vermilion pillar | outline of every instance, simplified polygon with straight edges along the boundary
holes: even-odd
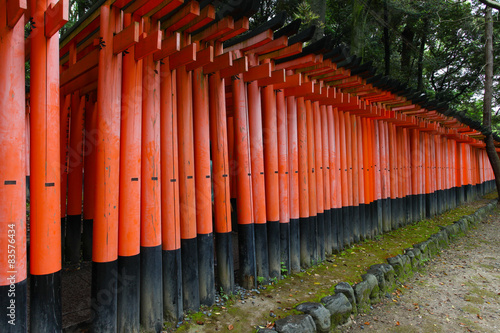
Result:
[[[342,112],[344,115],[345,137],[346,165],[348,193],[348,212],[347,225],[349,241],[348,245],[355,242],[359,223],[359,212],[356,208],[357,198],[355,198],[358,189],[357,186],[357,180],[354,176],[353,157],[357,152],[353,148],[352,123],[351,115],[347,112]]]
[[[264,167],[264,153],[262,123],[262,109],[260,88],[259,88],[257,80],[248,84],[248,115],[249,119],[251,163],[252,177],[252,196],[254,221],[256,272],[257,276],[265,279],[266,281],[269,277],[269,264],[267,234],[266,199],[266,195]]]
[[[280,260],[279,197],[278,160],[278,146],[276,96],[272,85],[262,88],[262,95],[263,121],[264,162],[266,193],[266,206],[267,226],[268,240],[269,262],[269,274],[271,278],[279,278],[281,269]]]
[[[314,114],[311,101],[306,99],[305,103],[307,131],[307,150],[309,189],[310,236],[311,244],[311,263],[316,264],[319,259],[319,255],[317,246],[318,236],[318,222],[317,215],[318,211],[317,192],[316,168],[315,155],[315,145]]]
[[[31,17],[37,28],[33,29],[30,36],[31,42],[30,84],[31,128],[31,164],[30,249],[30,332],[53,332],[62,330],[61,313],[61,272],[60,185],[60,145],[59,140],[60,122],[59,69],[59,34],[46,34],[46,12],[53,1],[31,0]],[[20,59],[16,61],[24,61],[24,54],[17,54]],[[19,198],[24,205],[23,193]],[[23,20],[19,29],[24,30]],[[16,52],[16,48],[12,46],[11,52]],[[18,93],[21,98],[23,93]]]
[[[352,214],[349,207],[351,202],[350,198],[348,170],[347,158],[346,135],[346,124],[344,114],[344,112],[335,111],[335,121],[338,118],[339,135],[338,140],[339,144],[340,166],[340,174],[342,193],[342,208],[341,213],[342,227],[342,243],[343,247],[348,247],[352,243],[350,239],[351,235]]]
[[[6,0],[0,0],[0,72],[2,76],[0,84],[0,242],[2,247],[0,251],[0,306],[2,313],[0,317],[0,332],[28,332],[27,309],[27,269],[26,246],[26,130],[25,83],[24,61],[25,53],[23,8],[18,8],[21,16],[9,26]],[[37,205],[37,228],[45,225],[49,226],[52,221],[57,227],[60,221],[55,218],[49,219],[50,214],[58,215],[59,211],[56,187],[52,187],[50,198],[56,200],[47,215],[39,211],[45,207]],[[55,125],[59,126],[58,108],[46,110],[45,105],[34,107],[36,126],[45,125],[41,121],[48,110],[51,130]],[[32,180],[36,188],[35,198],[45,200],[43,196],[45,191],[43,175],[44,169],[31,171],[38,177]],[[34,153],[39,153],[38,157],[43,158],[40,152],[45,151],[47,142],[41,135],[46,133],[45,127],[37,128],[36,138],[41,141],[36,143]],[[38,307],[32,310],[39,311],[44,292],[53,290],[54,285],[47,284],[35,289]],[[51,167],[57,167],[59,150],[53,149],[51,157],[56,161],[49,161]],[[44,91],[45,78],[38,76],[36,91]],[[51,281],[55,274],[33,276],[38,281]],[[59,175],[54,175],[57,170],[50,170],[50,181],[59,183]],[[41,229],[36,239],[39,245],[45,245]],[[48,142],[58,146],[58,136]],[[42,167],[44,160],[36,161],[37,167]],[[54,246],[51,253],[55,254],[61,250]],[[44,96],[37,94],[34,101],[41,100]],[[35,265],[43,270],[43,260]],[[33,200],[31,200],[31,211],[33,215]],[[60,270],[57,265],[52,267],[56,271]],[[59,103],[58,98],[50,103]],[[60,309],[54,308],[60,315]],[[58,76],[50,78],[58,80]],[[34,317],[39,318],[40,312]],[[42,69],[36,66],[36,70]]]
[[[277,123],[278,145],[278,161],[279,183],[279,210],[280,232],[280,262],[281,270],[285,269],[287,272],[291,270],[290,253],[290,212],[289,189],[289,174],[288,137],[288,131],[286,103],[284,93],[281,89],[276,93]]]
[[[216,250],[218,274],[218,282],[225,293],[231,293],[234,289],[234,268],[232,252],[231,217],[228,152],[226,113],[224,86],[224,81],[220,76],[220,72],[216,72],[209,77],[209,94],[210,129],[212,153],[212,171],[214,195],[215,228],[216,238]]]
[[[330,192],[331,198],[330,202],[331,210],[331,239],[332,251],[340,251],[341,245],[340,221],[341,217],[340,213],[341,209],[341,194],[340,169],[340,160],[338,152],[338,144],[336,139],[338,135],[338,121],[335,121],[334,111],[332,106],[327,106],[327,126],[328,132],[329,168],[330,180],[326,185],[330,187]]]
[[[168,59],[160,66],[161,74],[160,92],[161,90],[160,119],[161,163],[161,195],[162,247],[163,293],[163,314],[165,319],[177,321],[183,316],[182,281],[180,212],[179,191],[178,148],[177,113],[176,84],[176,70],[170,71]]]
[[[297,128],[297,105],[295,97],[287,97],[287,111],[288,145],[288,154],[289,190],[290,216],[290,257],[291,271],[296,272],[300,271],[300,237],[299,224],[300,214],[299,181],[299,176],[298,172],[299,166],[298,145]]]
[[[121,55],[113,55],[113,34],[119,30],[120,24],[120,12],[107,6],[102,6],[100,17],[100,35],[107,46],[100,50],[99,59],[97,98],[97,128],[99,139],[97,147],[96,166],[95,216],[93,226],[93,237],[92,296],[92,328],[94,332],[105,332],[116,331],[117,327],[117,285],[118,233],[119,169],[120,147],[121,66]]]
[[[83,260],[88,261],[92,260],[92,244],[93,226],[95,199],[95,176],[96,168],[95,163],[98,140],[97,129],[96,131],[97,121],[97,111],[95,105],[95,100],[88,98],[90,99],[86,102],[85,119],[85,146],[84,169],[85,176],[84,181],[83,221],[82,250]]]
[[[249,129],[249,120],[245,84],[242,76],[236,76],[232,81],[233,105],[234,131],[235,158],[236,162],[234,171],[236,179],[238,226],[238,234],[240,274],[240,280],[243,287],[247,289],[255,288],[256,277],[254,234],[253,204],[252,201],[252,180]]]
[[[331,143],[333,141],[331,145],[335,149],[333,153],[334,161],[334,181],[332,185],[336,184],[335,188],[332,188],[332,193],[336,191],[336,199],[334,202],[336,209],[336,214],[334,215],[335,223],[335,228],[337,231],[337,250],[340,251],[344,246],[344,227],[343,208],[347,195],[347,189],[344,185],[342,175],[343,174],[342,165],[341,143],[340,140],[341,131],[338,108],[328,108],[328,114],[330,118],[330,112],[332,112],[332,120],[329,120],[329,123],[333,122],[333,136],[330,140]],[[332,153],[329,157],[332,158]]]
[[[71,94],[61,98],[60,111],[60,150],[61,172],[60,185],[61,183],[60,193],[61,203],[60,207],[61,211],[61,251],[62,260],[64,260],[64,250],[67,209],[67,186],[69,163],[69,146],[71,107]]]
[[[123,57],[121,113],[120,168],[120,180],[118,242],[118,273],[120,278],[128,282],[122,284],[117,296],[117,307],[118,311],[117,322],[118,331],[138,331],[140,327],[140,285],[141,269],[140,265],[141,207],[141,149],[142,127],[142,86],[143,60],[135,60],[135,48],[131,47]],[[129,26],[132,22],[130,13],[124,17],[124,27]],[[87,188],[84,195],[87,196]]]
[[[316,244],[318,259],[320,261],[324,261],[325,257],[325,234],[326,226],[325,228],[324,201],[324,189],[323,180],[324,176],[323,169],[323,151],[322,138],[321,113],[318,101],[312,104],[314,120],[314,153],[315,165],[317,205],[317,244]]]
[[[83,135],[84,125],[85,97],[80,97],[77,91],[72,95],[71,110],[72,114],[71,119],[71,124],[69,148],[68,190],[67,205],[67,222],[65,242],[65,260],[72,264],[78,264],[80,259],[81,245],[81,233],[82,205],[83,167]]]
[[[184,310],[188,310],[197,311],[200,305],[199,290],[198,258],[197,241],[196,211],[194,155],[193,136],[193,106],[192,83],[192,73],[185,70],[185,65],[177,69],[177,96],[178,116],[179,172],[181,239],[182,273],[183,281],[183,298]]]
[[[311,266],[312,236],[310,229],[311,222],[309,206],[309,184],[308,147],[307,124],[307,120],[305,103],[303,97],[299,97],[297,100],[297,126],[298,148],[298,164],[299,186],[299,210],[300,216],[299,220],[300,236],[300,262],[302,267],[306,268]]]
[[[332,219],[331,210],[331,188],[330,165],[330,157],[329,159],[330,151],[329,133],[333,128],[329,128],[329,124],[327,114],[327,108],[323,104],[320,108],[321,116],[320,122],[321,126],[322,141],[323,181],[323,190],[324,194],[323,199],[324,205],[325,227],[325,250],[328,255],[332,254],[333,246]]]
[[[202,305],[211,306],[215,301],[214,251],[212,217],[210,145],[209,111],[208,90],[208,77],[203,74],[202,67],[193,71],[193,91],[194,141],[196,192],[196,210],[198,257],[200,301]]]

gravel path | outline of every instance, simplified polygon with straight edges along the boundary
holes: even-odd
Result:
[[[404,284],[399,286],[395,292],[387,295],[382,304],[374,306],[371,313],[354,318],[351,323],[342,328],[341,332],[402,332],[406,333],[417,332],[500,332],[500,211],[495,211],[488,219],[480,223],[465,236],[460,238],[454,242],[436,258],[430,261],[428,265]]]

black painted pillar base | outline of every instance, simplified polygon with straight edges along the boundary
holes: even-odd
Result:
[[[352,207],[350,206],[344,206],[346,207],[342,207],[342,213],[341,211],[342,216],[343,232],[343,247],[346,248],[350,247],[352,243],[351,239],[352,239],[353,218]]]
[[[325,235],[325,249],[326,255],[331,255],[333,252],[333,230],[332,215],[332,211],[333,210],[329,209],[324,211]]]
[[[62,216],[64,217],[61,217],[61,261],[63,265],[65,262],[65,244],[66,226],[66,216]]]
[[[92,250],[93,228],[93,219],[86,219],[83,224],[82,245],[82,252],[83,260],[86,261],[91,261],[92,259]]]
[[[300,243],[300,264],[302,268],[307,268],[311,267],[311,257],[310,248],[311,248],[310,244],[311,240],[310,241],[311,236],[310,219],[309,217],[299,217]]]
[[[309,238],[309,245],[310,260],[312,265],[316,265],[319,259],[318,254],[319,256],[318,250],[317,252],[318,234],[318,222],[317,215],[315,216],[310,216],[309,219],[310,223],[309,224],[310,229]]]
[[[118,265],[118,259],[110,262],[92,262],[92,277],[91,300],[91,332],[99,333],[116,332],[117,330],[117,287]],[[44,332],[53,332],[51,329]]]
[[[201,305],[212,306],[215,302],[215,283],[214,260],[214,241],[213,232],[208,234],[197,234],[198,260],[199,285],[200,303]]]
[[[234,292],[235,285],[234,284],[234,268],[232,240],[232,232],[227,232],[225,233],[215,233],[216,239],[216,247],[217,269],[217,289],[222,288],[223,292],[227,294],[230,294]],[[182,265],[184,266],[188,264],[184,259],[184,256],[182,256]],[[187,308],[184,306],[185,310]]]
[[[145,331],[154,332],[161,332],[163,324],[163,311],[162,272],[162,251],[161,244],[157,246],[149,247],[140,247],[140,272],[141,276],[140,281],[140,317],[141,325]]]
[[[132,256],[118,256],[118,270],[117,293],[117,332],[140,332],[140,271],[140,254]]]
[[[391,230],[395,230],[398,228],[399,222],[399,211],[400,205],[397,197],[393,199],[391,197]]]
[[[182,274],[183,290],[183,306],[185,311],[189,311],[198,312],[200,305],[199,283],[198,264],[198,259],[197,238],[192,238],[190,239],[181,239]]]
[[[338,215],[338,209],[333,207],[330,211],[331,219],[331,239],[332,253],[336,253],[339,252],[340,247],[339,240],[339,223],[340,221]]]
[[[351,237],[350,242],[351,240],[351,245],[357,243],[359,243],[360,239],[360,212],[359,205],[351,207],[350,208],[351,212],[352,210],[352,214],[351,216],[353,217],[352,222]]]
[[[281,266],[280,259],[280,230],[279,221],[267,221],[267,235],[268,243],[269,265],[269,275],[271,279],[275,278],[279,279],[280,277]]]
[[[375,232],[373,235],[374,238],[377,235],[382,234],[383,226],[383,203],[381,199],[377,199],[374,203],[375,208],[374,209],[374,222],[376,226]]]
[[[290,223],[287,222],[283,223],[279,223],[280,229],[280,257],[281,275],[289,275],[291,270],[290,251]],[[246,288],[249,289],[251,288]]]
[[[61,270],[54,273],[43,275],[30,275],[30,333],[60,332],[62,329],[62,313],[61,290]],[[114,317],[116,324],[116,308],[115,306]],[[116,292],[114,295],[115,305],[116,306]]]
[[[290,256],[291,272],[295,273],[300,271],[300,232],[299,219],[290,219]]]
[[[344,249],[345,246],[344,241],[344,219],[343,212],[344,212],[342,208],[338,208],[336,209],[335,210],[335,215],[337,235],[337,251],[340,252]]]
[[[231,225],[232,231],[238,232],[238,226],[237,207],[237,199],[235,198],[231,198],[230,201],[232,209],[231,212]]]
[[[14,282],[4,286],[0,286],[0,313],[2,314],[0,318],[0,332],[11,333],[21,333],[28,332],[27,301],[27,279],[18,282],[14,280],[7,282]]]
[[[238,231],[239,265],[239,278],[241,286],[246,289],[251,289],[255,288],[256,284],[256,275],[257,277],[256,269],[255,246],[255,242],[254,223],[248,224],[240,224],[238,227]],[[201,270],[199,274],[202,274]]]
[[[384,198],[386,199],[381,199],[382,203],[382,227],[381,232],[386,233],[392,230],[392,218],[391,199],[389,198]]]
[[[181,249],[175,250],[162,250],[163,289],[163,316],[165,320],[172,321],[177,321],[182,320],[183,316],[182,279],[182,272]]]
[[[360,240],[365,240],[366,238],[368,228],[367,225],[367,220],[368,214],[367,209],[367,205],[363,203],[360,203],[358,207],[359,213],[359,236]]]
[[[65,261],[71,264],[75,264],[79,263],[80,259],[81,243],[81,215],[68,215],[67,218],[66,228],[65,245]]]
[[[325,223],[324,212],[322,212],[317,214],[317,240],[316,244],[317,258],[317,262],[323,262],[325,259]]]
[[[257,281],[268,282],[269,276],[269,258],[268,251],[267,228],[267,224],[263,223],[254,224],[255,238],[255,249],[256,267]]]

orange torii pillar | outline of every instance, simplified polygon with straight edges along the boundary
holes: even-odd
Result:
[[[179,162],[179,179],[181,238],[182,273],[183,283],[183,305],[185,310],[198,311],[200,304],[198,261],[195,188],[194,177],[195,175],[193,119],[193,106],[192,73],[187,71],[185,66],[181,66],[176,70],[177,88]]]
[[[332,106],[327,106],[327,124],[328,140],[329,160],[328,164],[329,166],[330,180],[328,184],[330,187],[331,227],[331,233],[332,251],[336,252],[340,252],[342,245],[341,214],[340,214],[342,203],[341,204],[342,196],[342,192],[340,174],[340,160],[338,136],[338,116],[335,120],[335,114]]]
[[[209,104],[208,77],[203,74],[203,70],[201,67],[194,70],[193,75],[193,93],[194,103],[193,107],[194,125],[194,151],[195,157],[196,203],[197,237],[198,255],[200,304],[210,306],[215,302],[214,248],[213,236],[211,176],[210,149]]]
[[[0,83],[0,175],[0,242],[2,246],[0,253],[0,305],[2,313],[0,320],[0,332],[28,332],[27,307],[27,269],[26,246],[26,136],[25,75],[24,12],[26,8],[20,1],[16,8],[11,1],[0,0],[0,72],[2,76]],[[35,162],[40,169],[31,171],[36,178],[32,177],[35,198],[42,201],[42,205],[37,205],[37,228],[47,226],[50,232],[50,221],[58,228],[59,220],[55,218],[49,220],[49,216],[59,214],[57,187],[43,188],[45,170],[42,159],[48,143],[56,145],[51,151],[49,181],[58,182],[59,173],[58,160],[57,137],[50,133],[51,140],[46,143],[44,135],[47,129],[37,126],[37,132],[33,132],[38,141],[33,147],[40,160]],[[43,284],[31,291],[31,298],[36,297],[36,306],[30,311],[39,311],[34,318],[41,319],[46,292],[56,292],[57,299],[48,298],[49,306],[58,304],[59,308],[53,307],[48,309],[57,311],[60,320],[60,286],[52,283],[59,278],[60,262],[53,265],[51,257],[43,258],[37,257],[39,263],[30,262],[43,270],[44,260],[48,260],[48,267],[52,266],[57,273],[32,277]],[[44,104],[35,106],[31,111],[36,113],[32,121],[35,126],[44,125],[45,116],[48,112],[50,131],[58,122],[58,109],[52,105],[59,102],[56,92],[51,95],[51,108],[47,111]],[[37,62],[38,80],[33,102],[43,102],[45,78],[41,74],[41,62]],[[53,255],[60,256],[58,245],[47,243]],[[37,237],[38,246],[46,247],[42,229]],[[46,192],[55,202],[46,207],[44,197]],[[46,323],[48,328],[60,328],[60,322]],[[50,78],[52,82],[58,81],[58,74]],[[31,213],[34,214],[34,203],[31,199]],[[39,28],[41,32],[43,37],[43,28]],[[51,48],[51,55],[55,48]]]
[[[98,137],[96,129],[97,123],[97,114],[95,100],[95,94],[92,94],[88,101],[86,102],[85,115],[85,144],[84,171],[85,175],[84,180],[83,220],[82,249],[83,261],[92,261],[92,246],[94,210],[95,200],[95,176],[96,168],[95,163],[97,146],[98,142]]]
[[[371,135],[368,139],[371,143],[372,168],[373,190],[373,199],[375,200],[376,210],[376,234],[383,234],[383,225],[384,217],[383,219],[384,203],[385,199],[383,196],[383,185],[381,160],[382,150],[380,143],[380,133],[379,129],[378,120],[374,119],[370,119],[368,125],[370,129]]]
[[[276,94],[278,148],[278,160],[279,182],[279,210],[280,232],[280,259],[281,271],[286,270],[287,273],[291,270],[290,247],[290,224],[289,179],[289,171],[288,140],[287,107],[283,90],[278,90]]]
[[[457,150],[455,158],[456,158],[456,175],[457,197],[457,204],[460,205],[465,202],[464,197],[464,189],[463,182],[464,178],[463,165],[462,159],[463,149],[464,144],[462,141],[458,142],[457,143]]]
[[[309,202],[310,224],[309,222],[310,230],[309,234],[310,236],[310,260],[314,266],[319,261],[318,243],[318,219],[317,215],[318,211],[317,194],[317,183],[315,171],[315,146],[314,113],[311,101],[309,100],[305,100],[307,131],[307,150],[309,190]]]
[[[272,84],[262,88],[263,139],[264,147],[264,168],[265,176],[266,198],[267,237],[268,241],[269,273],[270,278],[279,278],[281,270],[280,257],[280,241],[279,208],[280,198],[279,194],[278,153],[277,113],[276,106],[276,98],[274,89]]]
[[[234,131],[234,138],[236,166],[234,170],[236,179],[238,228],[239,264],[240,282],[244,288],[249,289],[255,288],[257,278],[255,258],[255,244],[254,240],[255,236],[253,212],[252,193],[252,184],[249,125],[248,105],[246,95],[245,83],[242,74],[231,77],[232,83]]]
[[[53,332],[62,330],[61,297],[61,260],[60,195],[60,147],[59,140],[60,122],[59,69],[59,42],[58,29],[68,21],[68,2],[64,0],[52,7],[55,1],[31,0],[31,15],[36,26],[31,32],[30,96],[31,116],[31,168],[30,255],[30,332]],[[62,14],[57,16],[58,8]]]
[[[400,195],[400,187],[398,171],[398,146],[396,132],[396,127],[391,123],[387,123],[388,131],[388,143],[390,159],[390,172],[391,194],[392,203],[391,206],[392,211],[391,214],[391,222],[393,230],[398,228],[401,224],[403,209],[402,205],[403,205]]]
[[[437,204],[437,214],[441,214],[444,210],[443,199],[443,195],[442,164],[442,139],[440,134],[434,135],[435,151],[436,175],[436,182],[437,188],[436,192]]]
[[[299,191],[300,217],[299,219],[300,239],[300,257],[301,267],[306,268],[310,267],[312,263],[311,259],[312,251],[312,241],[310,208],[309,191],[309,181],[308,150],[307,115],[304,97],[297,97],[297,119],[298,153]]]
[[[160,127],[160,62],[154,60],[153,52],[157,50],[161,42],[161,34],[157,20],[145,19],[143,23],[148,35],[138,47],[134,56],[136,60],[143,59],[142,82],[142,111],[141,166],[141,204],[140,211],[141,215],[140,268],[140,317],[141,325],[147,330],[160,331],[163,324],[162,303],[162,249],[161,212]]]
[[[162,246],[163,293],[163,313],[165,319],[174,320],[179,320],[183,317],[182,283],[181,240],[179,190],[178,148],[177,113],[176,84],[176,70],[170,70],[168,57],[161,66],[161,78],[160,89],[161,93],[160,118],[161,162],[161,194]]]
[[[298,145],[297,128],[297,104],[294,95],[287,98],[288,152],[288,158],[289,164],[288,168],[289,176],[289,192],[290,214],[290,266],[291,272],[300,272],[300,229],[299,231],[300,211],[299,182],[299,176],[298,172],[299,166]]]
[[[358,190],[358,179],[354,176],[355,167],[354,165],[357,160],[357,152],[354,148],[354,143],[355,139],[353,136],[353,125],[351,116],[349,112],[342,112],[344,115],[345,133],[346,151],[347,173],[348,191],[349,197],[348,214],[349,218],[347,219],[348,223],[347,228],[348,229],[349,245],[359,241],[359,212],[358,205],[359,203],[357,194]]]
[[[68,182],[67,213],[67,221],[65,241],[65,260],[71,264],[78,264],[80,259],[81,245],[81,231],[82,205],[83,167],[83,134],[84,126],[85,96],[80,97],[77,91],[72,95],[71,110],[71,123],[69,147]]]
[[[355,164],[353,158],[353,166],[354,174],[358,183],[356,187],[357,191],[358,202],[359,220],[358,228],[359,238],[358,242],[365,239],[366,229],[366,219],[367,215],[366,208],[364,192],[365,191],[363,171],[364,160],[363,157],[363,147],[361,133],[362,126],[360,117],[352,115],[353,133],[352,135],[354,147],[353,152],[356,159]]]
[[[412,222],[421,220],[419,209],[419,179],[418,175],[419,171],[419,131],[416,129],[410,129],[410,147],[409,152],[411,155],[410,163],[411,173],[410,177],[411,181],[411,191],[410,196],[412,203]]]
[[[392,229],[392,209],[390,177],[388,134],[386,122],[382,120],[377,120],[378,132],[378,143],[380,150],[379,157],[380,155],[380,177],[381,187],[382,209],[382,227],[381,232],[386,233]]]
[[[316,101],[312,102],[312,106],[314,139],[314,155],[315,165],[316,187],[317,220],[317,231],[316,242],[317,260],[324,261],[325,257],[325,224],[324,203],[325,197],[324,199],[323,170],[323,152],[322,139],[321,112],[319,102]]]
[[[268,253],[267,230],[266,205],[264,163],[263,131],[262,124],[262,109],[260,88],[257,81],[253,81],[248,84],[248,109],[250,142],[251,162],[252,178],[252,194],[254,223],[255,254],[256,266],[256,274],[266,280],[269,278],[269,258]]]
[[[106,45],[99,52],[98,86],[97,91],[97,128],[99,139],[97,146],[96,167],[95,216],[93,226],[93,245],[92,254],[93,258],[92,273],[92,303],[91,307],[92,327],[93,332],[108,332],[117,330],[117,300],[118,238],[119,170],[120,144],[121,62],[122,64],[121,54],[115,55],[113,51],[113,35],[120,30],[120,10],[102,5],[100,15],[100,36]]]
[[[118,248],[118,279],[127,282],[120,284],[120,289],[117,295],[117,331],[138,331],[140,327],[140,292],[141,262],[140,258],[141,220],[141,153],[142,131],[142,100],[143,60],[135,60],[135,47],[128,47],[128,52],[122,55],[122,79],[121,120],[120,129],[121,133],[120,146],[119,205]],[[130,14],[125,14],[124,23],[125,28],[138,24],[132,21]],[[87,188],[85,188],[85,199],[87,196]],[[84,176],[87,177],[87,168]]]
[[[234,132],[234,119],[233,115],[227,116],[227,133],[228,147],[229,173],[230,191],[231,199],[230,197],[231,213],[232,229],[237,232],[238,229],[237,204],[237,189],[235,173],[236,165],[235,151]]]
[[[71,94],[69,94],[61,98],[60,109],[60,155],[61,167],[60,171],[61,175],[60,181],[61,185],[60,192],[61,203],[60,207],[61,213],[61,257],[64,262],[64,254],[65,232],[67,216],[67,183],[69,163],[69,146],[71,107]]]
[[[323,180],[324,202],[325,232],[325,250],[327,255],[331,255],[334,249],[333,236],[333,228],[331,198],[331,183],[332,181],[330,175],[330,150],[329,133],[332,129],[329,130],[329,125],[327,113],[327,108],[324,104],[320,106],[321,120],[320,118],[322,141]]]
[[[375,215],[373,211],[374,206],[372,199],[372,190],[373,182],[371,179],[371,156],[368,154],[371,152],[371,148],[368,143],[370,135],[368,128],[367,121],[368,119],[364,117],[359,117],[360,127],[358,136],[363,148],[361,152],[360,158],[362,158],[362,177],[364,192],[365,218],[365,224],[364,235],[365,239],[371,239],[375,231],[374,220]]]
[[[214,194],[215,228],[218,284],[226,294],[234,291],[234,267],[232,249],[230,192],[229,175],[228,150],[228,136],[224,84],[224,79],[221,79],[220,73],[217,71],[209,77],[209,98],[210,128],[212,155],[212,171]],[[221,45],[216,45],[216,53],[220,54]]]
[[[60,110],[60,155],[61,167],[60,171],[61,175],[60,182],[61,186],[60,191],[61,206],[60,204],[61,216],[61,257],[64,261],[64,249],[67,207],[67,185],[69,161],[69,144],[71,108],[71,94],[69,94],[61,99]]]
[[[336,184],[336,192],[337,198],[336,202],[335,227],[337,231],[337,249],[339,252],[345,247],[344,238],[344,219],[343,215],[344,211],[344,206],[347,201],[347,187],[345,186],[347,179],[344,177],[342,157],[343,158],[341,146],[341,134],[342,128],[340,121],[338,109],[332,107],[332,120],[328,122],[333,122],[334,126],[333,128],[334,141],[334,145],[331,146],[335,148],[334,157],[335,157],[334,166],[335,176],[336,182],[331,184]]]
[[[352,196],[351,198],[352,191],[348,176],[347,149],[347,141],[346,143],[347,134],[345,116],[344,112],[338,111],[335,109],[335,121],[338,117],[339,136],[337,141],[339,142],[340,168],[341,172],[342,204],[341,212],[342,244],[342,248],[352,245],[351,236],[352,213],[350,207],[352,203]]]

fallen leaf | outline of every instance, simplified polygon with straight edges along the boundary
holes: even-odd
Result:
[[[227,328],[229,329],[227,330],[233,330],[234,328],[234,326],[230,324],[230,326],[229,324]]]
[[[400,326],[400,322],[398,320],[396,323],[396,326]]]
[[[205,323],[203,321],[199,321],[199,320],[195,322],[199,325],[203,325]]]
[[[477,314],[477,318],[481,319],[482,321],[483,317],[479,315],[481,314]]]
[[[364,322],[364,325],[370,325],[370,322]]]

